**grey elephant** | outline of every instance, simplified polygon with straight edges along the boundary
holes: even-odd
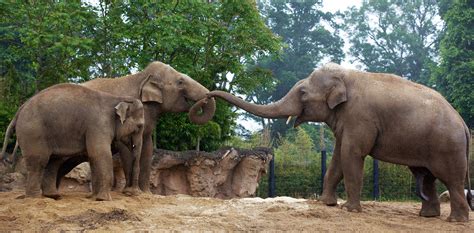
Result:
[[[94,196],[98,200],[111,200],[110,193],[113,175],[111,146],[114,141],[118,143],[132,143],[132,149],[134,158],[132,188],[138,190],[139,163],[142,149],[142,138],[144,126],[144,109],[142,103],[136,98],[115,96],[97,91],[76,84],[58,84],[42,91],[31,98],[18,110],[7,131],[3,150],[5,150],[7,140],[13,129],[16,130],[17,139],[25,160],[27,168],[27,174],[26,197],[36,197],[41,195],[41,186],[43,174],[50,158],[70,156],[86,156],[90,162],[93,175]],[[42,190],[44,195],[51,195],[48,190]]]
[[[144,106],[145,122],[143,136],[143,147],[140,162],[140,167],[139,184],[142,191],[146,192],[150,192],[149,183],[153,148],[152,135],[156,122],[163,113],[169,112],[173,113],[188,112],[194,102],[202,99],[206,99],[206,95],[210,91],[188,76],[175,70],[170,66],[161,62],[152,62],[143,71],[123,77],[117,78],[98,78],[81,84],[82,86],[119,96],[129,96],[141,100]],[[42,186],[49,190],[57,189],[61,178],[76,166],[81,163],[87,161],[87,157],[77,157],[66,160],[52,161],[48,166],[48,171],[57,171],[47,173]],[[202,114],[193,114],[190,118],[191,122],[199,124],[203,124],[212,119],[215,112],[215,103],[214,99],[210,99],[199,105],[199,109]],[[133,159],[128,148],[120,145],[116,147],[120,154],[121,160],[126,178],[126,187],[130,186]]]
[[[423,185],[421,192],[425,198],[419,215],[427,217],[440,215],[440,205],[435,187],[435,180],[438,179],[446,185],[451,195],[451,211],[448,221],[468,221],[472,197],[468,194],[466,202],[463,187],[466,179],[470,190],[468,166],[470,133],[464,121],[451,105],[438,93],[431,89],[404,79],[396,75],[380,73],[372,73],[346,69],[336,64],[329,63],[311,73],[309,77],[296,83],[283,99],[268,105],[257,105],[246,102],[226,92],[214,91],[209,94],[210,97],[219,97],[255,115],[268,118],[283,118],[296,116],[295,127],[304,122],[325,122],[335,134],[336,142],[334,153],[328,170],[324,178],[324,185],[321,200],[328,205],[336,205],[336,186],[343,178],[348,201],[342,206],[350,211],[361,211],[360,197],[363,175],[364,158],[367,154],[379,160],[408,166]]]

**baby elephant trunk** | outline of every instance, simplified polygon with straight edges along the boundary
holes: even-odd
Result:
[[[138,190],[139,188],[139,184],[140,162],[143,140],[143,128],[141,128],[140,131],[132,136],[132,141],[133,145],[132,147],[134,159],[133,165],[132,176],[132,180],[131,184],[133,189]]]

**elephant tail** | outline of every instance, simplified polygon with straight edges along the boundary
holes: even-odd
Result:
[[[5,137],[4,139],[3,146],[1,154],[1,158],[3,162],[7,162],[7,156],[6,151],[8,143],[8,141],[11,135],[15,128],[19,113],[21,110],[23,106],[22,105],[16,113],[14,117],[9,124],[5,133]],[[18,142],[17,141],[15,146],[17,149],[17,146]]]
[[[474,211],[474,207],[472,204],[472,195],[471,190],[470,175],[469,170],[470,164],[469,162],[470,152],[471,138],[471,134],[468,127],[465,125],[464,124],[466,136],[467,142],[466,149],[467,163],[467,167],[466,178],[468,186],[467,189],[467,193],[466,198],[469,206],[472,211]]]

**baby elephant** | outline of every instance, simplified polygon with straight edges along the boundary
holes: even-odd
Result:
[[[14,127],[16,129],[17,139],[23,154],[27,168],[27,174],[26,197],[40,197],[41,184],[44,170],[48,163],[50,157],[57,158],[87,155],[91,166],[93,189],[96,200],[111,200],[110,192],[113,176],[113,167],[111,146],[114,141],[133,149],[135,159],[133,164],[132,185],[131,189],[138,190],[139,159],[141,154],[144,117],[143,105],[139,100],[129,97],[120,97],[97,91],[76,84],[58,84],[42,91],[30,99],[19,109],[7,130],[6,140]],[[43,190],[43,196],[55,196],[47,190]]]

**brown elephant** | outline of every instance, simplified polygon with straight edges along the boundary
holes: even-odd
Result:
[[[391,74],[365,72],[346,69],[336,64],[330,63],[311,73],[309,77],[296,83],[283,99],[268,105],[257,105],[246,102],[226,92],[214,91],[209,94],[210,97],[219,97],[255,115],[270,118],[283,118],[296,116],[295,127],[304,122],[325,122],[332,130],[335,135],[336,143],[333,157],[324,179],[324,186],[321,200],[328,205],[336,205],[336,186],[343,178],[348,201],[342,206],[350,211],[361,211],[360,196],[363,174],[364,157],[369,155],[378,160],[409,166],[418,179],[423,181],[423,194],[427,196],[427,200],[422,200],[421,216],[440,216],[440,206],[435,187],[435,180],[438,179],[446,185],[452,195],[449,221],[467,221],[472,198],[469,194],[466,203],[463,186],[466,178],[470,187],[468,172],[468,151],[470,136],[466,125],[460,116],[448,102],[436,91]]]
[[[152,132],[161,114],[169,112],[175,113],[184,112],[188,112],[191,106],[192,102],[205,98],[209,90],[188,76],[177,71],[170,66],[160,62],[152,62],[143,71],[123,77],[117,78],[98,78],[81,84],[82,86],[119,96],[130,96],[141,100],[144,106],[145,121],[143,137],[143,148],[140,163],[140,169],[139,184],[142,191],[146,192],[150,192],[149,183],[153,147],[152,138]],[[62,177],[80,163],[87,161],[86,157],[80,158],[76,157],[66,161],[53,161],[48,165],[48,169],[55,172],[48,172],[43,184],[48,190],[57,188]],[[203,109],[201,115],[194,114],[190,119],[193,123],[202,124],[212,119],[215,112],[215,103],[214,99],[210,99],[206,104],[202,104],[198,107]],[[121,160],[126,178],[126,187],[130,186],[133,157],[125,146],[118,146],[117,149],[120,153]],[[58,182],[50,182],[54,180]]]
[[[58,84],[42,91],[31,98],[19,109],[7,130],[3,151],[5,150],[8,138],[14,128],[16,131],[17,139],[25,160],[27,168],[27,174],[26,197],[35,197],[41,195],[41,185],[44,171],[50,159],[65,157],[86,155],[91,165],[91,169],[94,175],[93,181],[94,195],[97,200],[111,200],[110,193],[113,175],[112,170],[112,154],[111,147],[113,142],[120,143],[132,148],[134,160],[133,169],[132,189],[139,190],[138,182],[139,164],[141,154],[143,130],[145,121],[143,104],[137,99],[129,97],[120,97],[97,91],[76,84]],[[56,190],[43,190],[43,196],[54,196]],[[130,141],[133,145],[127,145]]]

